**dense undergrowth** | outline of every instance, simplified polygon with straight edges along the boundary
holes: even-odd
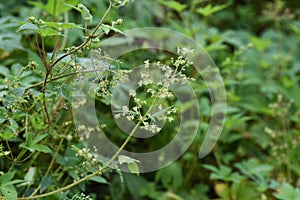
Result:
[[[70,0],[26,1],[13,0],[0,3],[0,142],[0,194],[8,200],[37,198],[52,199],[149,199],[202,200],[211,199],[234,200],[262,200],[267,199],[296,200],[300,199],[300,27],[300,2],[279,0],[269,1],[248,0],[238,1],[191,0],[187,1],[159,0],[148,1],[138,0],[131,2],[112,0],[90,0],[86,1]],[[190,83],[196,88],[201,122],[194,142],[181,158],[169,166],[154,172],[139,174],[138,161],[118,155],[118,159],[100,159],[85,148],[77,134],[72,113],[72,89],[70,84],[73,80],[80,81],[80,75],[84,61],[91,49],[98,46],[104,38],[108,38],[119,32],[140,27],[163,27],[181,32],[199,42],[210,55],[219,69],[225,84],[227,99],[227,112],[225,124],[221,136],[212,152],[204,158],[199,159],[198,152],[210,119],[210,99],[204,83]],[[126,77],[127,70],[148,60],[164,62],[172,66],[171,54],[163,51],[138,51],[122,57],[122,63],[115,62],[116,69],[110,68],[105,71],[106,75],[100,81],[96,97],[97,111],[102,127],[108,132],[111,139],[120,146],[128,135],[124,135],[116,126],[110,111],[110,92],[121,79],[115,76]],[[144,141],[132,137],[125,149],[136,151],[158,149],[172,139],[176,128],[169,124],[154,139]],[[169,114],[165,120],[176,121],[176,108],[172,104],[174,100],[165,98],[158,102],[173,111],[161,110]],[[145,129],[159,131],[159,127],[148,127],[147,119],[138,113],[132,114],[124,108],[125,116],[144,124]],[[142,111],[143,104],[136,101],[148,99],[146,92],[141,94],[133,103]],[[121,172],[120,166],[125,163],[131,173]],[[148,35],[138,35],[139,41],[147,40]],[[103,52],[99,52],[102,59],[109,59]],[[151,105],[157,103],[156,100],[150,100]],[[159,87],[155,94],[161,94]],[[95,131],[87,128],[88,133]]]

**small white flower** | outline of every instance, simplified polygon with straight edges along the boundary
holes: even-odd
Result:
[[[133,90],[129,90],[129,95],[133,97],[135,97],[136,96],[136,92]]]
[[[144,61],[144,64],[145,68],[149,68],[150,64],[149,60],[145,60],[147,61]]]

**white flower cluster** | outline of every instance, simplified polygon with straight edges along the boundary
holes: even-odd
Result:
[[[192,62],[189,62],[184,56],[193,52],[194,51],[187,48],[182,49],[178,49],[178,51],[182,56],[179,56],[176,60],[172,59],[171,62],[171,66],[158,62],[153,65],[150,65],[150,61],[146,60],[144,63],[144,70],[140,74],[140,78],[137,83],[146,93],[146,98],[145,94],[140,97],[135,90],[129,90],[129,96],[133,99],[134,105],[129,107],[130,106],[122,106],[115,116],[116,119],[120,119],[122,117],[126,117],[126,119],[131,121],[140,122],[141,128],[152,133],[156,133],[161,131],[161,127],[157,126],[156,123],[157,121],[166,120],[171,123],[174,119],[171,115],[177,112],[176,108],[172,106],[168,106],[168,107],[164,109],[161,102],[167,99],[174,98],[174,94],[170,91],[170,87],[176,84],[185,84],[189,81],[194,79],[188,78],[184,73],[186,69],[192,65]],[[162,75],[159,80],[155,80],[158,78],[156,74]],[[147,95],[151,97],[150,99],[147,99]],[[147,101],[143,100],[146,99]]]

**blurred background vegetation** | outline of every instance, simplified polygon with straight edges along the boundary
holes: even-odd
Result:
[[[82,198],[74,194],[83,193],[95,199],[149,199],[202,200],[211,199],[234,200],[263,200],[267,199],[300,200],[300,41],[300,1],[278,0],[234,0],[230,1],[216,0],[135,0],[134,2],[121,8],[112,10],[107,19],[107,23],[120,18],[124,20],[119,29],[124,31],[129,29],[143,27],[163,27],[178,31],[194,39],[206,49],[220,70],[225,84],[227,95],[227,113],[225,125],[220,139],[211,153],[203,159],[198,159],[198,152],[210,118],[210,101],[205,87],[201,86],[199,102],[202,123],[198,131],[198,135],[189,149],[182,157],[170,166],[155,172],[138,175],[116,172],[105,175],[106,181],[92,180],[81,184],[64,193],[57,194],[47,199]],[[5,1],[0,2],[0,91],[4,90],[6,83],[5,78],[16,76],[18,66],[23,66],[33,60],[43,66],[36,50],[34,38],[31,33],[16,32],[19,25],[15,22],[24,21],[30,16],[46,20],[65,21],[81,24],[81,18],[77,11],[59,12],[54,13],[37,5],[37,1],[17,0]],[[31,194],[42,180],[44,185],[43,191],[52,187],[61,187],[62,176],[68,183],[74,178],[72,171],[79,162],[71,148],[76,142],[72,140],[64,143],[55,162],[58,170],[54,172],[51,179],[42,179],[53,154],[40,155],[16,166],[18,170],[15,178],[22,179],[30,176],[29,169],[34,167],[36,171],[26,186],[17,186],[18,194]],[[86,0],[81,2],[90,9],[94,19],[88,26],[95,26],[109,5],[107,0]],[[84,32],[79,29],[70,29],[67,34],[66,47],[83,43]],[[22,77],[21,81],[29,84],[42,81],[42,77],[37,71]],[[141,52],[127,62],[134,66],[133,60],[140,65],[148,57],[147,53]],[[0,159],[0,170],[6,172],[11,165],[3,155]],[[157,137],[147,144],[150,149],[162,145],[163,138]],[[55,45],[55,41],[49,37],[46,42],[46,51],[51,52]],[[1,132],[1,151],[6,151],[5,138]],[[10,144],[16,149],[20,139],[9,139]],[[140,151],[139,140],[130,149]],[[4,96],[2,92],[0,98],[1,106],[4,107]],[[168,55],[161,54],[159,60],[167,59]],[[22,123],[16,119],[15,129]],[[2,119],[4,114],[0,112],[1,123],[6,122]],[[79,1],[73,0],[68,3],[75,4]],[[110,32],[105,38],[115,34]],[[59,142],[54,136],[53,142]],[[13,122],[9,126],[14,129]],[[99,107],[106,108],[104,104]],[[110,123],[108,118],[105,123]],[[42,67],[37,69],[43,71]]]

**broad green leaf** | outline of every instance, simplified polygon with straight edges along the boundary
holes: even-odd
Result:
[[[43,29],[37,30],[36,31],[41,37],[56,36],[62,35],[61,33],[51,28],[47,28]]]
[[[25,142],[20,144],[19,146],[23,148],[27,149],[32,152],[37,151],[46,153],[50,153],[52,152],[50,148],[45,145],[40,144],[36,144],[45,138],[48,134],[44,134],[34,137],[34,133],[29,133],[27,136],[26,140]]]
[[[0,133],[0,138],[2,138],[4,140],[8,140],[8,139],[16,137],[16,135],[15,135],[11,132],[7,130],[3,133]]]
[[[131,173],[139,175],[139,168],[136,162],[131,162],[133,163],[128,163],[128,168]]]
[[[53,22],[47,22],[46,21],[45,26],[55,29],[59,31],[67,29],[80,28],[81,28],[80,26],[74,23],[69,23]]]
[[[72,103],[72,89],[69,85],[63,84],[61,88],[61,95],[70,103]]]
[[[300,36],[300,27],[297,26],[292,24],[289,24],[289,28],[297,34],[299,34]]]
[[[15,171],[11,172],[9,172],[4,174],[0,176],[0,185],[7,185],[13,178],[15,174]]]
[[[4,186],[0,186],[0,191],[4,196],[4,197],[8,199],[6,200],[17,200],[17,192],[14,186],[12,185],[6,185]]]
[[[270,40],[256,37],[252,36],[250,38],[251,43],[255,46],[253,47],[257,48],[261,53],[263,51],[270,46],[271,42]]]
[[[124,33],[120,30],[112,26],[104,24],[102,24],[100,28],[103,30],[106,35],[111,31],[117,32],[118,33],[122,33],[122,34]]]
[[[24,182],[22,183],[17,185],[17,187],[24,186],[29,186],[33,184],[34,182],[34,178],[36,174],[36,168],[34,167],[29,167],[29,169],[25,175],[24,178]]]
[[[93,17],[90,12],[90,11],[86,6],[81,3],[79,5],[78,3],[78,8],[79,8],[82,15],[82,17],[84,21],[88,21],[91,22],[93,18]]]
[[[43,177],[40,184],[41,185],[40,192],[41,193],[43,193],[53,182],[53,180],[51,176],[45,176],[47,177]]]
[[[141,162],[137,160],[124,155],[119,155],[118,157],[118,161],[120,165],[125,164],[123,163],[128,163],[139,162],[137,163]]]
[[[207,17],[211,15],[216,12],[220,11],[228,7],[229,5],[230,7],[231,2],[230,2],[228,3],[227,3],[223,5],[212,6],[212,4],[209,4],[207,5],[203,8],[199,8],[195,11],[198,13],[204,16],[205,17]]]
[[[260,164],[254,159],[248,159],[250,160],[239,162],[241,163],[236,163],[235,166],[236,167],[243,173],[250,177],[255,176],[261,179],[264,179],[264,177],[267,177],[269,173],[270,173],[273,168],[273,166],[265,164]]]
[[[139,175],[139,168],[137,164],[137,163],[141,162],[137,160],[129,157],[128,156],[120,155],[118,157],[118,161],[121,166],[122,164],[127,163],[128,168],[130,172],[135,174]]]
[[[187,5],[186,4],[182,4],[178,2],[173,0],[171,1],[163,0],[158,1],[163,5],[172,9],[177,10],[175,11],[179,12],[183,11],[186,7],[187,9]]]
[[[12,65],[11,70],[11,71],[14,76],[18,76],[22,70],[23,68],[23,67],[20,63],[16,63]]]
[[[274,194],[275,197],[280,200],[300,200],[300,190],[299,188],[295,188],[290,184],[286,182],[284,182],[281,186],[279,190],[279,193]]]
[[[0,49],[2,49],[8,52],[12,52],[14,50],[18,49],[22,49],[22,45],[20,41],[21,39],[21,35],[18,34],[18,35],[11,32],[9,33],[0,34]]]
[[[2,65],[0,65],[0,74],[7,77],[10,75],[10,70],[6,67]]]
[[[36,144],[42,140],[49,135],[47,134],[41,134],[43,135],[38,135],[31,141],[27,141],[31,144]]]
[[[46,153],[50,153],[52,152],[50,148],[44,145],[38,144],[34,144],[32,145],[31,145],[28,149],[32,152],[36,151]]]
[[[100,176],[93,176],[93,177],[88,180],[90,180],[94,181],[98,183],[107,183],[107,180],[104,178]]]
[[[9,200],[16,200],[17,198],[17,192],[14,186],[13,187],[14,182],[11,181],[13,178],[15,174],[15,171],[11,172],[9,172],[4,174],[0,176],[0,191],[4,197],[8,199]]]
[[[6,122],[6,113],[8,112],[4,107],[0,107],[0,124],[2,124],[5,120]]]
[[[173,163],[173,164],[160,170],[156,173],[155,180],[155,182],[160,182],[164,185],[163,186],[169,189],[176,189],[182,184],[183,178],[181,166],[177,163]]]
[[[68,10],[72,9],[71,7],[66,5],[67,4],[74,5],[78,4],[79,0],[68,0],[64,1],[58,0],[48,0],[46,5],[41,2],[35,1],[29,1],[28,3],[34,6],[36,6],[50,14],[56,17],[63,13],[64,12],[68,11]]]
[[[22,25],[18,28],[17,32],[25,30],[34,30],[35,31],[40,29],[38,26],[31,23],[26,23]]]

